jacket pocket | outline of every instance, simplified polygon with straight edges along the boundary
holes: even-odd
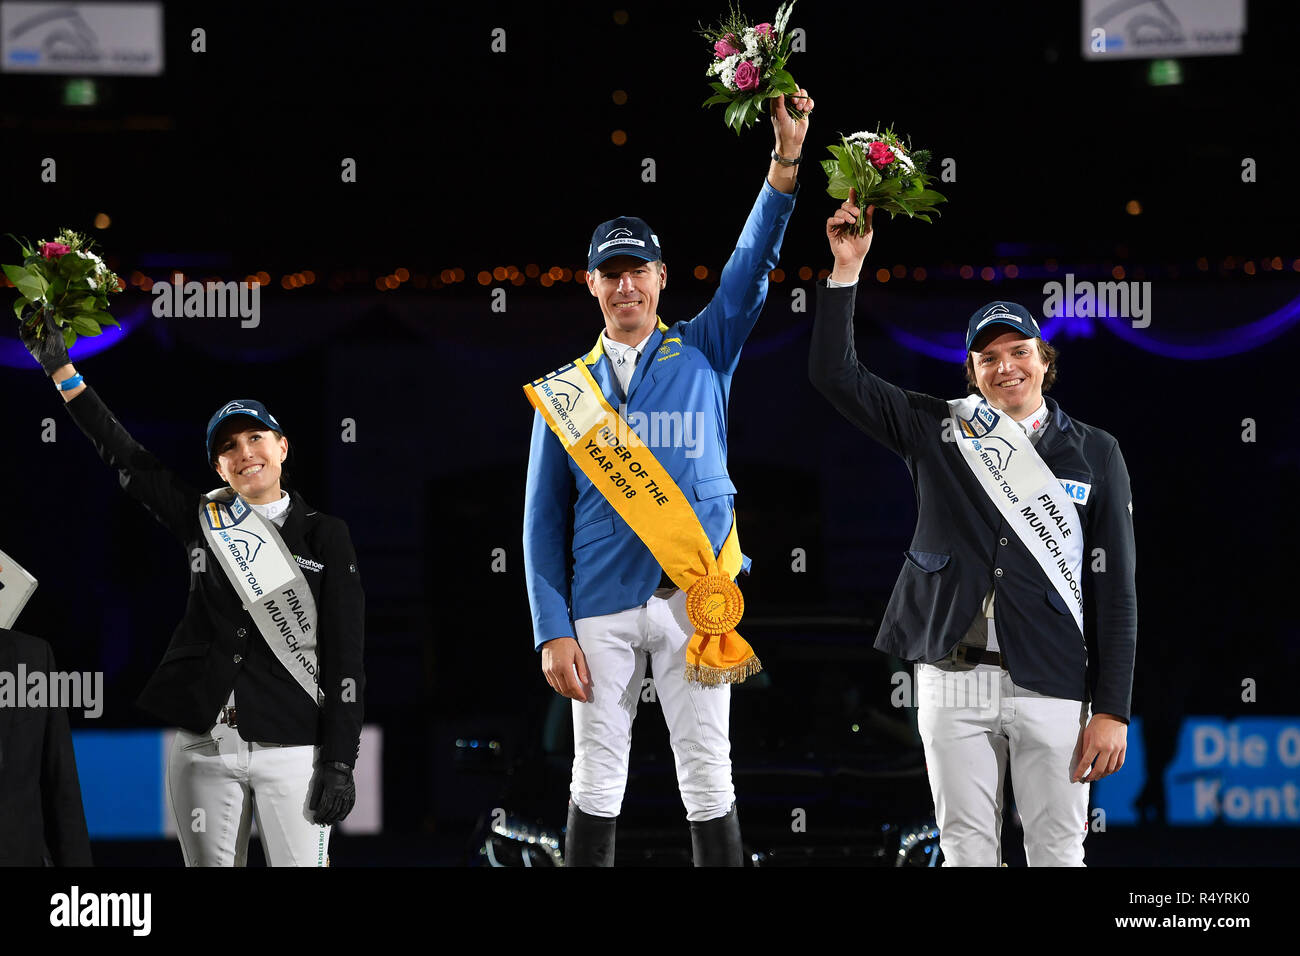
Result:
[[[1047,589],[1045,592],[1045,597],[1048,604],[1059,613],[1063,615],[1072,615],[1070,608],[1055,589]]]
[[[205,656],[209,648],[209,644],[189,644],[170,648],[164,655],[160,663],[165,664],[175,660]]]
[[[724,495],[736,495],[735,485],[727,475],[698,480],[691,486],[696,500],[705,500]]]
[[[573,547],[575,551],[593,542],[614,534],[614,519],[606,517],[591,521],[576,529],[573,536]]]
[[[927,572],[937,572],[947,565],[951,556],[947,554],[922,551],[908,550],[905,555],[909,562],[921,570]]]

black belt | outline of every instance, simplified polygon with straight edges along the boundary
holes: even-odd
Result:
[[[949,656],[949,659],[957,663],[982,664],[992,664],[1005,668],[1002,655],[998,652],[989,651],[985,649],[963,644],[958,644]]]

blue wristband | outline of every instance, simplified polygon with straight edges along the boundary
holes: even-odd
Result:
[[[69,391],[83,384],[83,376],[79,373],[68,379],[56,384],[56,388],[61,391]]]

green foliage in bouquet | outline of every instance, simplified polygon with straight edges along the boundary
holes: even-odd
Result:
[[[54,326],[62,335],[66,346],[71,347],[79,336],[99,336],[104,325],[120,326],[108,311],[108,296],[121,290],[122,283],[98,255],[90,251],[93,241],[69,229],[62,229],[53,242],[42,241],[32,245],[10,235],[18,244],[24,257],[21,265],[3,264],[3,272],[20,292],[13,308],[18,320],[39,337],[45,334],[47,316],[53,317]]]
[[[779,6],[773,23],[750,24],[735,6],[731,6],[727,18],[719,25],[698,30],[714,47],[715,58],[705,75],[718,77],[709,84],[715,92],[702,105],[706,107],[726,104],[724,122],[739,135],[744,128],[754,125],[767,110],[767,100],[785,93],[787,112],[798,121],[806,115],[792,106],[788,98],[798,92],[799,86],[785,67],[790,54],[792,36],[786,25],[795,0]]]
[[[911,150],[890,128],[881,133],[860,132],[841,137],[841,145],[827,147],[834,158],[820,162],[828,178],[827,193],[836,199],[848,199],[850,188],[855,189],[857,205],[864,209],[870,204],[893,215],[904,214],[930,223],[930,213],[940,214],[935,205],[948,199],[928,186],[934,179],[925,172],[931,157],[928,150]],[[860,217],[852,230],[859,236],[865,231],[865,217]]]

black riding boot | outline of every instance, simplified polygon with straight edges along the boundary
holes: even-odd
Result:
[[[614,865],[615,836],[617,817],[602,817],[584,813],[570,800],[568,811],[564,861],[565,867],[589,866],[610,867]]]
[[[734,802],[729,812],[723,817],[707,821],[689,823],[692,843],[693,862],[696,867],[713,866],[742,867],[744,863],[741,836],[736,806]]]

